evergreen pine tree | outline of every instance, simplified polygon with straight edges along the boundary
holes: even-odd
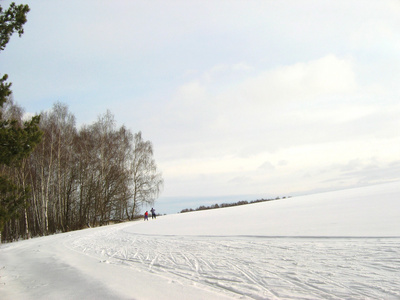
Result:
[[[3,105],[11,94],[11,83],[6,82],[8,75],[6,74],[0,77],[0,165],[13,166],[18,166],[18,162],[29,155],[33,150],[36,144],[40,142],[42,133],[39,128],[40,117],[36,116],[22,125],[18,120],[7,120],[3,119],[2,109]],[[20,208],[23,207],[28,194],[28,189],[23,189],[19,187],[9,178],[0,172],[0,231],[2,230],[6,222],[15,216]],[[4,50],[12,34],[16,31],[20,37],[23,33],[23,25],[27,22],[26,15],[29,11],[28,5],[18,5],[11,3],[9,8],[5,11],[0,5],[0,51]]]

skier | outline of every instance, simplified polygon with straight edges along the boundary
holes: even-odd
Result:
[[[152,216],[152,220],[153,218],[156,219],[156,215],[155,210],[153,207],[151,210]]]
[[[144,221],[146,221],[147,220],[148,222],[148,211],[146,211],[144,215]]]

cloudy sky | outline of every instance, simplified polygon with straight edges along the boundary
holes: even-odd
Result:
[[[400,179],[400,2],[396,0],[328,1],[216,0],[166,1],[124,0],[108,1],[99,0],[37,1],[30,0],[16,3],[27,3],[31,8],[23,37],[15,35],[0,56],[1,74],[7,73],[12,83],[15,101],[28,112],[35,113],[49,109],[58,101],[65,103],[76,117],[78,124],[90,124],[108,109],[113,113],[118,124],[125,125],[134,132],[142,131],[143,137],[153,143],[156,161],[163,174],[165,185],[160,202],[189,201],[184,199],[256,196],[283,196],[369,184]],[[0,1],[4,8],[11,1]]]

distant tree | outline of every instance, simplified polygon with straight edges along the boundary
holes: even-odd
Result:
[[[206,206],[202,205],[195,209],[185,209],[181,210],[181,213],[203,210],[214,209],[230,207],[235,206],[244,205],[262,202],[270,201],[274,200],[278,200],[281,198],[277,197],[274,199],[260,199],[251,201],[243,200],[237,202],[229,203],[222,203],[221,205],[217,204],[212,205],[210,206]],[[287,197],[283,197],[284,200]]]

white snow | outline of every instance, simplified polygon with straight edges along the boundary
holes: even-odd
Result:
[[[156,220],[129,222],[115,225],[72,232],[1,245],[0,250],[0,299],[400,299],[400,182],[385,184],[227,208],[158,217]]]

